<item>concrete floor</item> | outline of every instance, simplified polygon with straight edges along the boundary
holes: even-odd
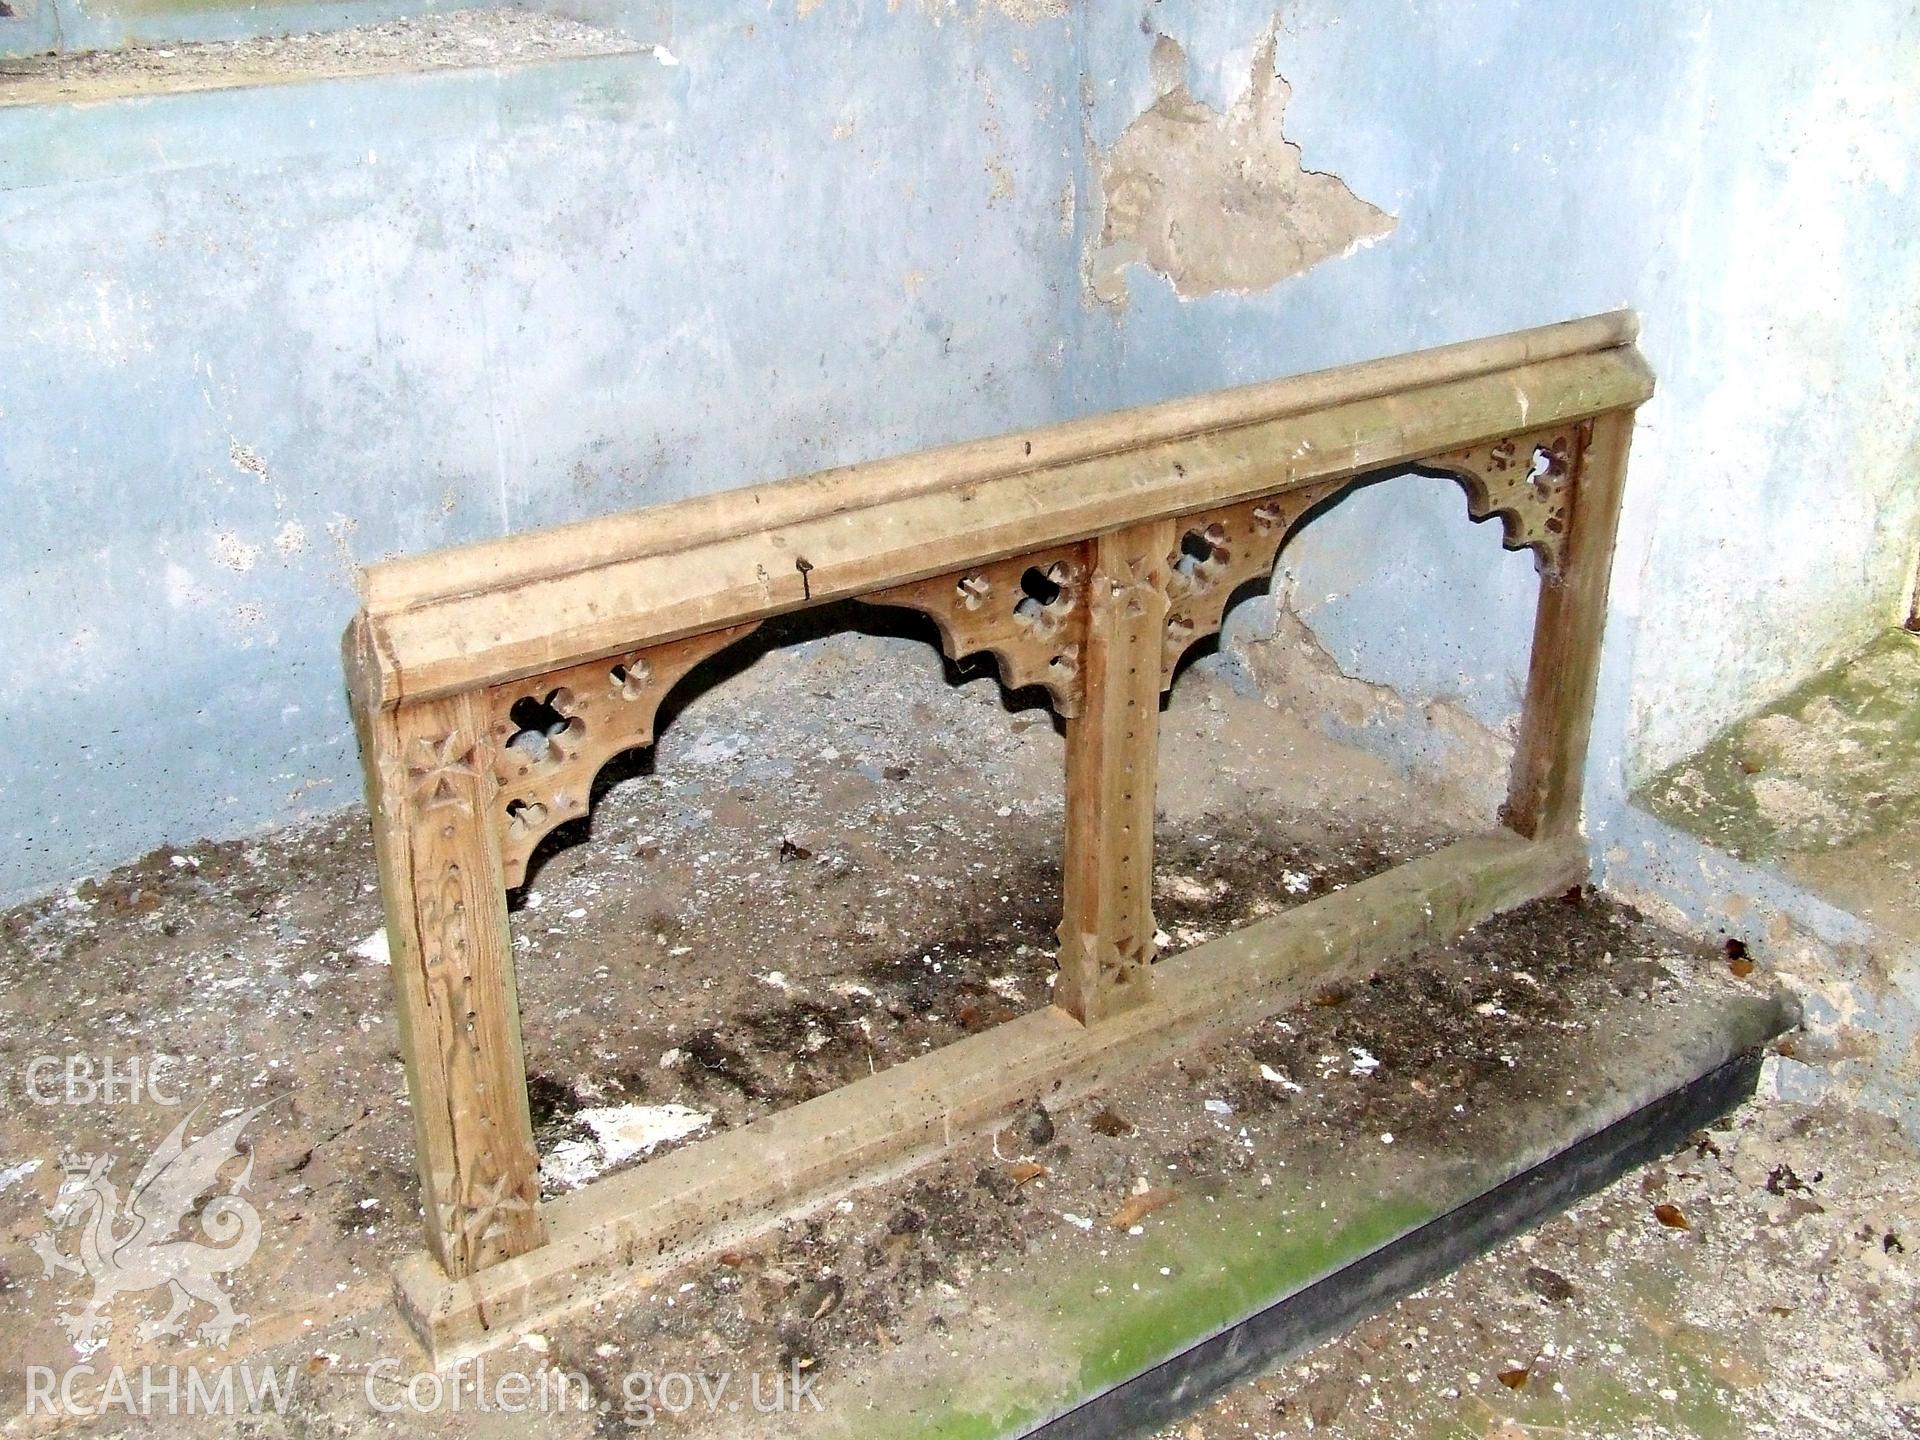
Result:
[[[1073,1335],[1109,1336],[1108,1308],[1124,1319],[1234,1207],[1267,1204],[1318,1145],[1326,1177],[1461,1143],[1457,1104],[1496,1117],[1575,1089],[1664,1007],[1710,1009],[1763,980],[1607,904],[1547,902],[1411,964],[1378,994],[1332,997],[887,1184],[530,1337],[501,1356],[497,1376],[585,1375],[589,1406],[513,1415],[429,1384],[387,1294],[390,1265],[418,1243],[410,1138],[363,822],[352,816],[248,844],[184,846],[0,918],[0,1066],[13,1102],[0,1117],[0,1411],[7,1434],[620,1435],[670,1421],[684,1434],[782,1433],[705,1407],[698,1388],[635,1399],[631,1376],[809,1378],[853,1433],[900,1398],[940,1358],[996,1363],[1030,1387],[1076,1359],[1029,1326],[1021,1284],[1049,1272],[1086,1281]],[[728,1128],[1045,1002],[1057,882],[1060,740],[1043,710],[1010,711],[991,680],[952,685],[916,639],[848,636],[769,654],[675,715],[656,759],[612,770],[587,843],[550,853],[515,910],[531,1085],[550,1190],[629,1163],[647,1127]],[[1176,1434],[1608,1435],[1911,1432],[1917,1420],[1912,1328],[1920,1162],[1897,1136],[1860,1116],[1754,1106],[1724,1131],[1174,1430]],[[1168,712],[1156,909],[1173,950],[1338,886],[1485,822],[1485,787],[1445,774],[1413,780],[1326,739],[1232,667],[1186,676]],[[95,1349],[62,1331],[89,1293],[70,1268],[77,1228],[57,1223],[84,1156],[108,1158],[120,1189],[197,1101],[193,1130],[250,1113],[247,1198],[262,1220],[259,1250],[227,1283],[246,1319],[229,1342],[140,1332],[166,1309],[155,1294],[121,1297]],[[103,1383],[235,1366],[286,1375],[286,1404],[244,1417],[130,1416]],[[82,1366],[64,1407],[33,1403],[34,1386]]]

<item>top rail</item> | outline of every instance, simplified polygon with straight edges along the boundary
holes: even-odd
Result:
[[[371,566],[361,573],[364,608],[349,635],[349,670],[364,699],[377,707],[498,683],[625,650],[1094,535],[1113,527],[1411,461],[1512,433],[1635,407],[1652,393],[1652,378],[1632,346],[1638,322],[1623,311],[833,470]]]

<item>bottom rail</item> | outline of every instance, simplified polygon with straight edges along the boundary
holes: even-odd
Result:
[[[1027,1101],[1072,1099],[1218,1031],[1244,1026],[1342,983],[1358,982],[1395,957],[1449,939],[1494,914],[1581,882],[1587,862],[1580,840],[1531,841],[1504,833],[1468,839],[1158,963],[1150,1000],[1096,1027],[1086,1028],[1053,1008],[1038,1011],[588,1186],[543,1206],[550,1243],[456,1281],[426,1252],[409,1257],[396,1271],[399,1305],[437,1365],[449,1364],[809,1209],[857,1185],[873,1184],[1004,1118]]]

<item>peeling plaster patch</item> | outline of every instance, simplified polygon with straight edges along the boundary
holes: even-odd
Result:
[[[287,520],[272,539],[273,548],[284,558],[290,559],[305,550],[307,543],[306,533],[303,526],[296,520]]]
[[[245,542],[236,532],[222,530],[213,537],[212,547],[214,562],[238,574],[245,574],[253,568],[259,557],[261,547]]]
[[[1063,18],[1069,13],[1071,0],[989,0],[982,8],[991,8],[1022,24],[1031,25],[1043,20]]]
[[[990,204],[1009,198],[1014,194],[1014,182],[1012,174],[998,156],[987,159],[986,167],[992,179],[989,197]]]
[[[1127,127],[1099,165],[1104,214],[1100,232],[1089,240],[1084,283],[1102,304],[1126,304],[1125,267],[1141,263],[1168,278],[1182,300],[1224,291],[1250,294],[1381,238],[1394,229],[1395,217],[1356,197],[1337,176],[1304,170],[1299,146],[1286,139],[1281,128],[1291,87],[1276,73],[1276,30],[1271,26],[1255,53],[1248,88],[1224,115],[1193,98],[1186,85],[1186,57],[1178,44],[1164,34],[1155,41],[1151,66],[1159,98]]]
[[[824,0],[796,0],[795,14],[799,18],[806,18],[819,8]]]
[[[262,480],[270,481],[272,477],[268,464],[256,451],[234,439],[230,447],[230,460],[238,469],[252,474]]]

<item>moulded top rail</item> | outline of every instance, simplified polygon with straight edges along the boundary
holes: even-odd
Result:
[[[364,609],[348,633],[349,673],[366,698],[378,707],[516,679],[653,643],[939,574],[1130,524],[1422,459],[1448,450],[1637,406],[1652,394],[1652,377],[1632,347],[1638,322],[1622,311],[814,474],[374,565],[361,572]]]

